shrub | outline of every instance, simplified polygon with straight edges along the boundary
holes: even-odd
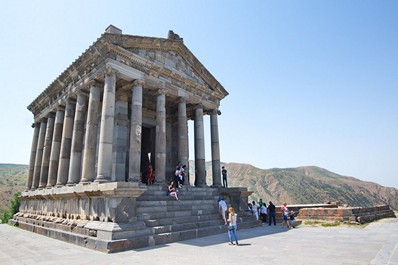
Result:
[[[19,197],[21,194],[20,192],[16,192],[14,195],[14,199],[11,200],[11,204],[9,210],[3,214],[2,219],[2,223],[7,223],[9,219],[11,219],[15,213],[16,213],[19,211],[20,203]]]

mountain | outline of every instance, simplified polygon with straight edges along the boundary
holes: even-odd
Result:
[[[10,201],[14,198],[14,193],[18,192],[22,192],[25,188],[28,174],[28,165],[6,164],[0,164],[0,218],[4,212],[8,210],[10,205]]]
[[[398,209],[398,189],[382,186],[373,182],[363,181],[352,177],[342,176],[324,169],[318,167],[312,166],[293,168],[286,168],[260,169],[248,164],[232,163],[222,163],[228,171],[228,183],[230,187],[235,187],[240,186],[245,187],[254,192],[249,199],[257,201],[261,197],[265,202],[272,201],[277,204],[279,204],[285,201],[289,204],[306,204],[330,202],[339,202],[340,205],[346,204],[350,206],[366,207],[367,206],[374,206],[382,204],[389,204],[393,209]],[[212,183],[211,163],[207,161],[207,183]]]
[[[260,197],[266,202],[272,200],[275,204],[279,204],[285,201],[289,204],[305,204],[330,202],[337,202],[351,206],[373,206],[383,204],[388,204],[394,209],[398,210],[398,189],[387,187],[371,182],[364,181],[351,177],[342,176],[318,167],[312,166],[293,168],[286,168],[260,169],[248,164],[232,163],[222,163],[228,171],[228,183],[230,187],[245,187],[254,192],[249,199],[257,201]],[[28,165],[4,164],[0,164],[0,217],[9,207],[10,202],[15,192],[20,192],[25,189],[28,172]],[[207,180],[208,184],[212,183],[212,177],[211,162],[206,162]],[[190,172],[194,172],[194,162],[190,160]]]

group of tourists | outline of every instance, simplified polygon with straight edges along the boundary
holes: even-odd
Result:
[[[178,194],[179,189],[181,189],[184,184],[185,180],[186,173],[186,165],[181,166],[181,162],[178,162],[177,166],[176,164],[176,169],[173,178],[174,179],[170,181],[168,185],[168,191],[167,195],[170,196],[174,197],[177,201],[178,199],[179,201],[177,192]]]
[[[270,200],[268,206],[260,199],[256,204],[255,200],[248,204],[248,210],[255,216],[257,220],[261,220],[263,224],[267,223],[268,218],[268,225],[271,226],[272,222],[276,227],[276,206]],[[281,212],[283,217],[282,226],[285,226],[289,228],[295,228],[294,222],[295,218],[295,214],[294,211],[289,211],[286,205],[286,201],[280,206]]]

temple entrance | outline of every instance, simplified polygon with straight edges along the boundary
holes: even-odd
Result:
[[[141,172],[141,179],[142,183],[146,183],[147,185],[147,179],[150,163],[152,166],[153,170],[155,170],[155,154],[156,132],[156,126],[149,126],[143,125],[142,130],[141,153],[141,166],[140,164]],[[156,173],[155,171],[155,175],[156,177]]]

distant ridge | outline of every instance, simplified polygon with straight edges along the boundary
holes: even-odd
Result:
[[[249,164],[233,163],[220,163],[228,169],[228,182],[231,187],[243,186],[254,192],[250,198],[257,201],[260,197],[265,201],[272,201],[279,204],[285,201],[289,204],[306,204],[330,202],[337,202],[341,205],[345,204],[359,207],[374,206],[384,204],[388,204],[394,209],[398,209],[398,189],[390,187],[385,187],[373,182],[363,181],[353,177],[339,175],[322,168],[314,166],[306,166],[294,168],[283,168],[261,169],[255,167]],[[212,175],[211,162],[207,162],[207,183],[211,183]]]
[[[257,168],[249,164],[235,163],[220,163],[226,166],[228,173],[228,181],[230,187],[236,187],[240,186],[245,187],[254,192],[249,199],[257,201],[260,198],[267,202],[271,200],[278,205],[285,200],[288,204],[305,204],[330,202],[334,201],[351,206],[374,206],[382,204],[389,204],[393,209],[398,210],[398,190],[395,188],[385,187],[373,182],[363,181],[353,177],[342,176],[319,167],[313,166],[308,166],[293,168],[281,168],[263,169]],[[0,216],[7,210],[14,193],[24,191],[27,179],[29,165],[6,163],[0,163]],[[211,184],[212,175],[211,162],[206,162],[207,172],[207,183]],[[194,162],[190,160],[190,172],[194,172]]]

